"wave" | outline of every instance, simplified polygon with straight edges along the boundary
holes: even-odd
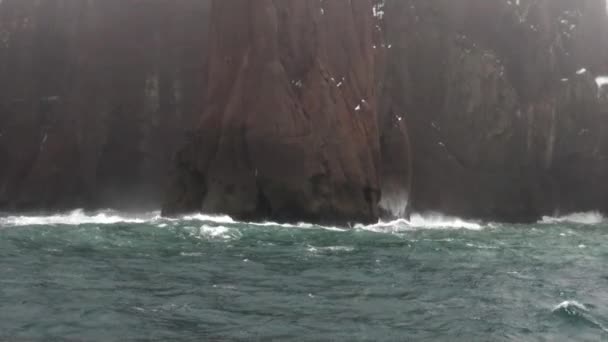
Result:
[[[597,212],[587,212],[583,213],[573,213],[568,215],[557,217],[544,216],[541,221],[538,222],[541,224],[545,224],[568,223],[580,224],[589,225],[594,225],[599,224],[605,221],[605,217],[601,213]]]
[[[563,317],[567,319],[573,323],[586,325],[594,327],[604,332],[604,333],[608,333],[608,329],[600,322],[591,315],[589,308],[585,305],[575,300],[567,300],[555,306],[552,311],[555,314]]]
[[[320,229],[332,231],[336,231],[341,232],[348,230],[343,228],[332,226],[325,226],[308,223],[303,222],[295,224],[283,224],[275,222],[267,221],[265,222],[248,222],[247,224],[252,226],[263,227],[275,227],[286,228],[309,229]]]
[[[53,225],[71,225],[75,226],[88,224],[107,225],[123,223],[132,223],[137,224],[150,223],[162,228],[172,225],[178,222],[205,222],[219,225],[223,227],[244,223],[235,220],[229,216],[223,215],[218,216],[202,214],[185,215],[177,218],[163,218],[158,211],[136,214],[131,214],[108,210],[93,212],[89,212],[79,209],[71,212],[49,215],[28,215],[0,217],[0,226],[11,227]],[[479,230],[484,229],[480,223],[434,213],[428,214],[413,214],[410,219],[399,219],[385,222],[380,220],[377,224],[367,225],[355,225],[354,229],[381,232],[394,232],[423,229],[456,229]],[[341,232],[349,230],[341,227],[316,225],[309,223],[285,224],[273,222],[263,222],[259,223],[246,223],[247,225],[259,227],[272,227],[298,229],[320,229]]]
[[[351,252],[355,250],[355,247],[351,246],[332,246],[322,247],[308,246],[307,250],[312,253],[327,252]]]
[[[238,223],[233,219],[229,216],[225,215],[216,215],[194,214],[192,215],[187,215],[176,218],[164,218],[165,220],[172,221],[203,221],[230,224]]]
[[[176,218],[166,218],[161,216],[160,211],[156,211],[144,213],[133,214],[109,210],[104,210],[92,212],[87,212],[81,208],[67,213],[61,213],[50,215],[16,215],[0,217],[0,226],[11,227],[53,225],[71,225],[75,226],[91,224],[108,225],[122,223],[133,223],[137,224],[150,223],[158,223],[158,227],[166,227],[168,223],[182,221],[190,221],[211,222],[221,224],[232,224],[239,223],[228,216],[217,216],[201,214],[186,215]]]
[[[134,215],[130,215],[113,211],[102,211],[94,213],[86,213],[82,208],[68,213],[62,214],[57,214],[45,216],[40,215],[36,216],[9,216],[0,218],[0,224],[4,226],[27,226],[50,225],[72,225],[95,224],[105,225],[121,223],[144,223],[160,217],[160,212],[155,212],[144,214]]]
[[[358,229],[379,232],[394,232],[424,229],[435,229],[439,230],[454,229],[477,230],[481,230],[485,227],[478,222],[472,221],[468,221],[455,217],[447,216],[436,213],[430,213],[428,214],[415,214],[411,215],[410,219],[399,219],[386,222],[380,221],[379,223],[372,225],[358,225],[354,227]]]
[[[191,236],[199,238],[208,239],[212,239],[229,240],[240,237],[240,233],[235,229],[230,228],[225,226],[213,226],[203,225],[198,229],[192,232]]]
[[[589,311],[587,307],[579,302],[575,300],[568,300],[559,304],[554,307],[553,312],[559,312],[563,311],[567,313],[585,312]]]
[[[429,228],[433,229],[442,228],[463,229],[472,230],[480,230],[484,227],[480,223],[473,221],[467,221],[456,217],[446,216],[436,213],[425,215],[415,214],[411,216],[410,223],[411,226],[421,228]]]

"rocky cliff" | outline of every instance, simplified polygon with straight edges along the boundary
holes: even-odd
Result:
[[[555,211],[605,210],[608,203],[603,179],[606,172],[606,101],[600,94],[595,78],[608,71],[608,20],[605,0],[565,1],[496,1],[474,0],[447,1],[387,0],[381,4],[383,12],[383,28],[387,41],[386,80],[379,91],[388,105],[384,110],[404,117],[410,128],[414,153],[413,209],[422,211],[435,210],[450,214],[515,221],[536,220],[541,214],[551,214]]]
[[[274,219],[288,221],[303,220],[317,222],[370,222],[378,219],[378,204],[381,194],[381,157],[375,87],[375,69],[372,32],[374,21],[369,0],[338,1],[264,0],[213,1],[212,36],[206,111],[202,118],[197,136],[187,148],[180,152],[174,186],[165,206],[165,213],[172,214],[190,210],[229,214],[242,219]]]
[[[608,211],[607,152],[608,96],[602,75],[608,75],[608,18],[605,0],[301,0],[117,1],[3,0],[0,9],[0,209],[49,209],[79,207],[124,207],[130,204],[158,206],[167,173],[171,173],[163,203],[166,215],[195,211],[229,214],[242,219],[345,223],[374,221],[383,216],[405,216],[410,209],[505,221],[531,221],[547,213],[589,210]]]
[[[182,143],[185,130],[194,126],[202,110],[201,94],[206,87],[206,54],[209,2],[194,0],[167,1],[161,0],[112,0],[64,1],[0,0],[0,210],[23,210],[114,207],[134,209],[159,205],[172,156]]]
[[[411,128],[414,153],[413,207],[417,210],[436,210],[453,214],[515,221],[532,220],[556,210],[567,211],[605,209],[608,202],[602,180],[606,170],[605,103],[600,97],[594,78],[608,69],[608,21],[605,2],[601,0],[569,1],[406,1],[390,0],[385,3],[385,31],[392,48],[389,53],[388,82],[382,94],[397,106],[393,110],[403,114]]]

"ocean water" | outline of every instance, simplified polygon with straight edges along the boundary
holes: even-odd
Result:
[[[0,216],[0,340],[48,341],[57,340],[94,341],[430,341],[608,341],[608,222],[599,214],[587,213],[558,218],[547,217],[534,226],[472,222],[436,215],[414,215],[411,219],[343,229],[310,225],[255,224],[236,222],[229,217],[191,216],[168,220],[155,213],[133,215],[110,212],[87,213],[77,211],[55,216]]]

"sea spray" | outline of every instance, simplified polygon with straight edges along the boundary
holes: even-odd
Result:
[[[544,216],[539,223],[544,224],[569,223],[581,224],[586,225],[596,225],[601,223],[605,221],[605,217],[601,213],[597,212],[584,212],[582,213],[574,213],[563,216],[552,217],[548,216]]]

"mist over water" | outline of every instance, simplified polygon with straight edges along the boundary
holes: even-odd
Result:
[[[535,225],[513,225],[468,221],[435,214],[414,214],[410,220],[399,220],[349,229],[302,224],[252,223],[238,222],[226,216],[191,215],[175,219],[162,218],[157,212],[134,214],[106,211],[91,213],[78,211],[48,216],[0,215],[0,339],[71,339],[92,341],[129,340],[328,340],[363,341],[436,340],[597,341],[608,339],[608,249],[608,221],[598,213],[582,213],[559,217],[547,217]]]

